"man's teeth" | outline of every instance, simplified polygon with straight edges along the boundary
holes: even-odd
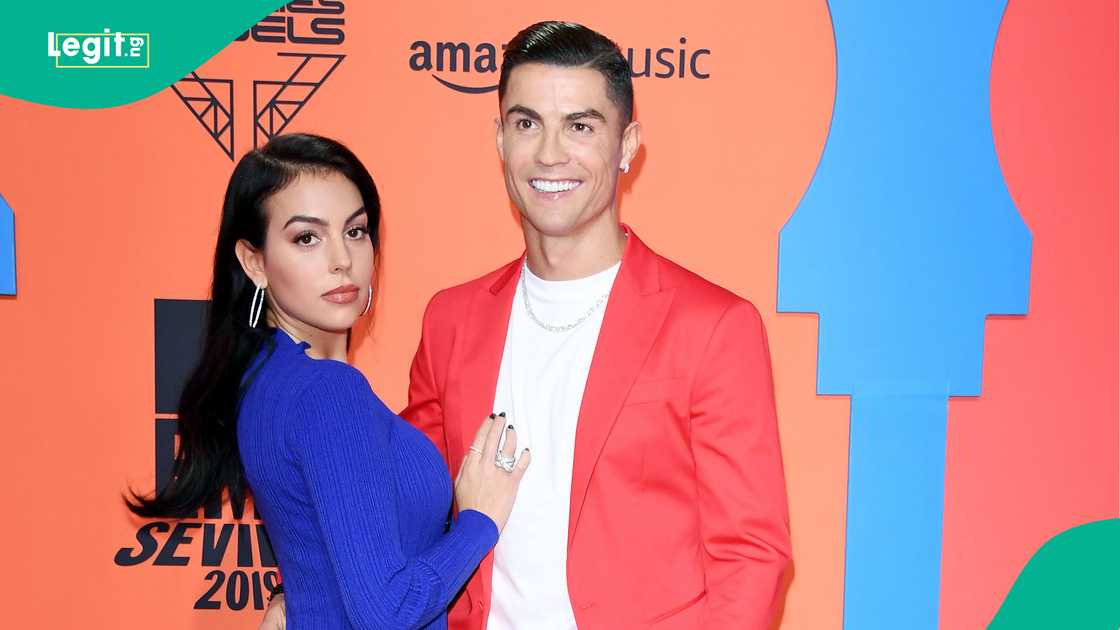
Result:
[[[529,184],[535,189],[540,192],[554,193],[567,191],[579,186],[581,182],[577,180],[546,180],[532,179]]]

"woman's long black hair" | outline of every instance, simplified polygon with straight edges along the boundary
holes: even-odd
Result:
[[[316,174],[339,173],[355,184],[363,200],[375,255],[379,250],[380,201],[373,179],[358,158],[341,143],[327,138],[308,134],[288,134],[275,137],[261,148],[247,153],[236,165],[226,190],[214,258],[211,301],[204,345],[199,363],[189,377],[180,400],[178,418],[179,444],[170,481],[151,496],[142,496],[131,490],[125,500],[130,510],[143,517],[190,517],[202,506],[222,497],[226,488],[233,503],[243,503],[247,491],[237,443],[237,415],[242,392],[252,379],[245,374],[257,353],[272,344],[271,329],[262,324],[255,328],[249,327],[249,313],[256,287],[244,272],[235,253],[235,246],[242,238],[258,249],[264,248],[268,217],[263,205],[266,199],[288,185],[301,173]]]

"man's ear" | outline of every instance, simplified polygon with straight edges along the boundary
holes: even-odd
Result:
[[[235,253],[245,273],[256,286],[264,288],[268,286],[267,276],[264,269],[264,260],[263,253],[258,250],[245,239],[239,239],[235,246]]]
[[[504,146],[503,142],[504,136],[504,132],[502,122],[500,118],[495,118],[495,128],[496,146],[500,158],[504,163]]]
[[[620,164],[620,168],[627,167],[631,164],[635,157],[641,144],[641,124],[637,121],[631,121],[624,130],[622,136],[622,159]]]

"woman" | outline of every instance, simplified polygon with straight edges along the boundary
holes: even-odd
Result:
[[[266,525],[285,581],[287,618],[293,628],[445,628],[447,605],[494,544],[509,515],[518,484],[528,464],[527,452],[512,466],[516,439],[500,415],[485,419],[454,486],[459,518],[447,528],[453,490],[445,464],[434,445],[383,405],[360,372],[346,363],[349,329],[372,305],[372,280],[378,249],[379,199],[372,179],[357,157],[339,143],[319,136],[282,135],[240,159],[227,188],[215,254],[211,310],[202,358],[183,391],[179,416],[180,445],[171,482],[152,498],[133,497],[128,506],[138,514],[187,516],[226,491],[237,502],[249,488]],[[502,433],[509,433],[500,452],[498,446]]]

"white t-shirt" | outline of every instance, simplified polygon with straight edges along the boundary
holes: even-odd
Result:
[[[514,298],[496,389],[494,410],[507,413],[507,423],[515,426],[518,456],[526,446],[532,451],[532,463],[521,483],[510,518],[495,549],[492,602],[488,624],[489,630],[576,630],[576,624],[567,587],[566,567],[570,496],[576,428],[586,381],[606,308],[606,301],[621,263],[591,276],[571,281],[547,281],[535,276],[525,267]],[[525,304],[525,289],[538,321],[561,327],[577,321],[598,305],[577,327],[560,333],[547,330],[531,319]]]

